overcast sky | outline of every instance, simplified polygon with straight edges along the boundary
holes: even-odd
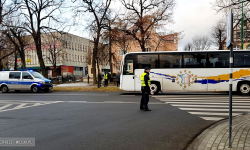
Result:
[[[185,36],[184,37],[179,43],[178,48],[179,51],[182,51],[186,43],[191,42],[193,37],[197,35],[206,35],[210,36],[210,32],[211,28],[217,21],[223,17],[222,13],[218,14],[211,8],[211,4],[210,3],[216,1],[214,0],[177,0],[177,6],[174,13],[174,19],[175,23],[166,26],[175,31],[184,31]]]
[[[214,0],[176,0],[177,4],[177,5],[174,11],[174,21],[175,23],[167,25],[166,24],[166,29],[170,31],[170,30],[178,32],[180,31],[184,31],[183,34],[185,35],[183,39],[179,42],[178,49],[180,51],[182,51],[184,47],[188,42],[192,42],[192,38],[197,35],[206,35],[210,36],[210,32],[211,28],[218,20],[222,18],[223,14],[222,13],[218,14],[211,7],[213,6],[209,3],[216,1]],[[76,30],[71,30],[70,32],[77,35],[82,36],[89,38],[87,34],[79,34],[79,32],[82,33],[82,31]],[[113,4],[112,3],[112,7],[118,9],[119,11],[119,7],[122,7],[119,1]]]

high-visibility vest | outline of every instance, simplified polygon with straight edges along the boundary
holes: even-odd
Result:
[[[143,73],[141,76],[141,86],[146,86],[144,79],[144,76],[148,74],[147,73]],[[148,75],[149,78],[148,83],[149,88],[151,84],[150,78]]]
[[[104,79],[108,79],[108,74],[104,74]]]

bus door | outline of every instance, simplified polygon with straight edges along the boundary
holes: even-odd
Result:
[[[142,69],[137,69],[135,70],[134,81],[134,87],[135,91],[141,91],[141,74],[145,71]]]
[[[130,57],[126,58],[124,63],[123,66],[123,73],[121,81],[121,89],[128,91],[134,91],[134,75],[133,62],[134,64],[133,58],[128,58]]]

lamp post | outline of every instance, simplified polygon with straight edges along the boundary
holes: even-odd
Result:
[[[243,7],[243,0],[238,0],[242,2],[242,12],[241,25],[241,48],[243,51],[243,47],[244,41],[243,40],[244,36],[243,33],[244,35],[243,30],[244,24],[244,20]]]

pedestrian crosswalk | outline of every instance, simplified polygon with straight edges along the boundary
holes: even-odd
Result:
[[[161,101],[171,105],[177,107],[181,110],[186,111],[191,114],[196,115],[205,120],[212,120],[216,121],[221,119],[228,118],[229,114],[229,97],[224,95],[225,96],[220,96],[214,95],[216,96],[204,95],[163,95],[159,96],[152,96],[155,98],[160,100]],[[232,115],[235,116],[245,113],[250,112],[250,97],[248,96],[233,96]]]
[[[27,101],[11,100],[0,100],[0,112],[4,112],[7,111],[20,109],[32,107],[45,105],[57,103],[62,102],[60,101]]]

